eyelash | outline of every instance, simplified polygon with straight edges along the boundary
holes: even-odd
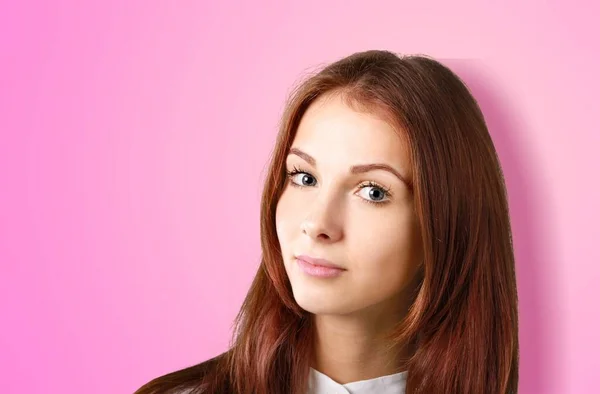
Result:
[[[361,189],[365,187],[372,187],[380,189],[384,193],[384,197],[390,198],[392,195],[390,189],[371,181],[361,184],[360,187]],[[291,181],[294,176],[301,173],[309,175],[314,178],[315,178],[312,174],[306,171],[301,169],[294,166],[293,171],[286,171],[287,177]],[[363,200],[370,204],[381,206],[389,202],[389,200],[379,201],[375,201],[364,199]],[[293,187],[304,188],[310,186],[305,186],[290,182]]]

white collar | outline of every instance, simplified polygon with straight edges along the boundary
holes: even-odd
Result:
[[[400,372],[371,379],[352,382],[343,385],[335,381],[328,376],[310,367],[310,371],[308,389],[308,394],[369,394],[373,393],[382,394],[404,394],[406,385],[407,371]]]

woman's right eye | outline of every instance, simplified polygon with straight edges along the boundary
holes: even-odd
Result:
[[[310,174],[301,170],[295,169],[291,171],[288,171],[287,174],[291,181],[294,186],[298,187],[302,187],[313,186],[316,181],[314,177]]]

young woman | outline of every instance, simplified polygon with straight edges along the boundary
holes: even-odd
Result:
[[[343,393],[414,394],[457,393],[502,394],[518,392],[518,324],[516,280],[506,190],[500,165],[479,106],[459,78],[445,66],[425,56],[399,56],[387,51],[372,50],[353,54],[329,65],[300,85],[291,97],[284,114],[263,193],[261,212],[262,263],[236,320],[232,348],[211,360],[156,378],[139,389],[136,394],[165,393]]]

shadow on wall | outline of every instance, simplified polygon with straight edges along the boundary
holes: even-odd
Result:
[[[550,250],[554,243],[544,235],[548,233],[545,223],[544,198],[541,170],[535,160],[534,150],[519,142],[524,140],[521,136],[528,131],[520,112],[510,102],[483,64],[474,60],[453,60],[442,61],[461,77],[479,103],[500,159],[508,191],[516,263],[519,304],[520,369],[519,394],[549,394],[562,392],[561,372],[556,365],[561,358],[556,349],[560,349],[558,319],[550,314],[558,297],[555,277],[553,255]]]

